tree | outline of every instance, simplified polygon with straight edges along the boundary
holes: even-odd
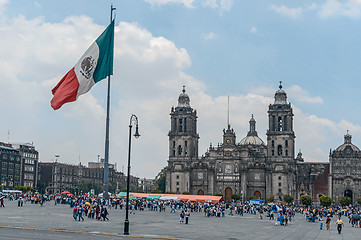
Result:
[[[267,200],[267,202],[274,202],[274,196],[272,194]]]
[[[34,190],[30,187],[28,187],[19,185],[17,186],[13,189],[18,190],[19,190],[23,192],[24,193],[28,192],[29,191]]]
[[[328,196],[321,196],[320,199],[320,204],[325,207],[327,207],[331,205],[332,203],[332,198]]]
[[[218,196],[222,196],[223,198],[223,194],[221,193],[216,193],[213,195]]]
[[[155,181],[154,182],[157,187],[161,192],[161,193],[165,193],[166,185],[166,175],[167,167],[164,167],[158,174],[155,178]]]
[[[240,200],[241,199],[240,195],[236,194],[232,194],[231,197],[233,200]]]
[[[312,198],[308,195],[302,195],[301,198],[301,204],[307,206],[311,205],[312,203]]]
[[[289,204],[295,199],[291,196],[287,194],[283,196],[284,201]]]
[[[357,200],[357,203],[361,205],[361,198],[360,196]]]
[[[159,193],[157,194],[162,193],[162,191],[158,189],[155,189],[150,192],[152,193]]]
[[[186,192],[186,191],[181,194],[185,195],[190,195],[190,192]]]
[[[166,194],[175,194],[175,192],[171,191],[167,191]]]
[[[103,189],[103,187],[102,183],[93,181],[91,180],[82,180],[79,185],[78,188],[79,194],[80,192],[87,193],[92,189],[94,189],[95,194],[99,194],[102,193]]]
[[[350,197],[346,197],[344,196],[339,199],[339,203],[343,206],[347,206],[348,205],[352,203],[350,202],[352,202]]]

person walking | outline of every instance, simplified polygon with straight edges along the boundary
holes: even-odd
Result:
[[[182,212],[180,214],[180,224],[184,222],[184,217],[185,217],[183,209]]]
[[[76,205],[73,210],[73,217],[75,221],[77,221],[78,209]]]
[[[173,213],[171,212],[175,213],[175,206],[176,205],[172,204],[171,211],[170,213]]]
[[[109,214],[106,207],[105,206],[102,213],[103,220],[104,222],[107,218],[108,222],[109,220],[107,216]]]
[[[185,214],[185,224],[188,224],[190,215],[190,213],[188,209]]]
[[[320,230],[324,229],[323,228],[323,220],[322,215],[320,215],[319,220],[320,226]]]
[[[344,225],[342,219],[341,221],[341,217],[340,216],[336,222],[338,233],[341,234],[342,226]]]
[[[326,229],[329,230],[330,229],[331,217],[328,215],[326,219]]]
[[[81,204],[79,208],[78,207],[78,212],[79,220],[79,222],[81,218],[82,220],[83,221],[84,221],[84,217],[83,219],[82,215],[84,211],[83,207],[82,206]]]

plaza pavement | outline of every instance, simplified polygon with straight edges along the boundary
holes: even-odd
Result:
[[[179,224],[179,210],[171,215],[169,207],[166,212],[140,211],[130,215],[130,237],[122,236],[125,216],[125,210],[113,209],[109,210],[109,221],[97,221],[86,217],[84,222],[75,222],[72,217],[72,209],[67,205],[54,205],[54,202],[46,202],[43,208],[38,205],[27,203],[22,207],[17,207],[17,201],[12,202],[5,200],[5,208],[0,208],[0,239],[22,239],[22,236],[37,236],[23,239],[68,239],[72,238],[81,239],[170,239],[174,238],[185,239],[224,239],[228,240],[247,239],[263,240],[302,239],[345,239],[350,240],[361,239],[361,228],[352,228],[344,216],[343,219],[345,226],[339,236],[335,226],[335,216],[331,221],[331,230],[319,230],[319,224],[306,222],[302,215],[298,214],[287,227],[275,225],[275,221],[266,219],[260,220],[258,215],[244,214],[244,217],[237,215],[231,216],[227,215],[223,218],[205,217],[203,213],[191,213],[189,225]],[[19,238],[9,238],[13,233],[19,234]],[[93,235],[81,234],[75,232],[86,233],[93,233]]]

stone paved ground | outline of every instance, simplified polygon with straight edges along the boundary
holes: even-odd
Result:
[[[338,234],[334,224],[336,219],[332,219],[331,231],[319,230],[319,223],[307,223],[300,214],[286,227],[275,225],[275,221],[266,219],[260,220],[258,216],[246,214],[243,217],[238,215],[232,216],[227,215],[223,218],[207,218],[201,213],[191,213],[190,221],[190,225],[179,224],[179,212],[172,214],[168,210],[162,213],[145,210],[144,212],[137,211],[135,215],[130,215],[130,234],[139,236],[160,237],[195,239],[227,239],[231,240],[244,239],[253,239],[257,240],[268,239],[272,240],[293,239],[345,239],[349,240],[356,239],[361,239],[361,228],[352,228],[348,223],[347,219],[343,218],[345,225],[341,235]],[[72,217],[72,209],[66,205],[55,205],[47,202],[43,208],[37,205],[27,203],[21,208],[17,207],[17,203],[5,200],[5,208],[0,208],[0,226],[18,227],[75,231],[86,232],[93,232],[117,234],[123,234],[123,225],[125,217],[125,211],[117,209],[110,209],[110,221],[104,222],[86,218],[84,222],[75,222]],[[0,236],[3,229],[0,228]]]

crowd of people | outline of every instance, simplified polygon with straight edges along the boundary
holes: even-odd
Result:
[[[244,214],[259,215],[259,220],[270,220],[274,221],[275,225],[288,226],[292,221],[296,214],[302,215],[305,221],[312,223],[318,223],[320,231],[324,229],[324,222],[326,230],[330,230],[332,221],[337,227],[338,233],[341,233],[344,223],[341,218],[348,219],[348,223],[353,227],[357,228],[361,228],[361,209],[357,206],[348,206],[344,207],[338,206],[328,207],[300,206],[277,203],[263,204],[249,204],[248,202],[236,201],[224,201],[215,203],[166,200],[142,199],[133,199],[129,201],[129,208],[130,214],[136,214],[137,211],[153,211],[164,212],[168,211],[174,214],[179,214],[179,223],[189,224],[191,212],[204,214],[206,218],[216,217],[220,218],[235,215],[244,216]],[[73,219],[76,221],[83,221],[87,218],[99,221],[109,221],[109,213],[108,209],[124,209],[126,205],[125,197],[119,198],[114,197],[107,199],[95,196],[80,195],[76,196],[71,194],[63,195],[56,194],[46,195],[30,193],[31,194],[10,194],[1,196],[1,207],[5,207],[4,199],[9,199],[9,201],[18,201],[18,206],[22,207],[23,203],[38,204],[42,206],[53,203],[55,205],[61,204],[68,205],[72,209]]]

